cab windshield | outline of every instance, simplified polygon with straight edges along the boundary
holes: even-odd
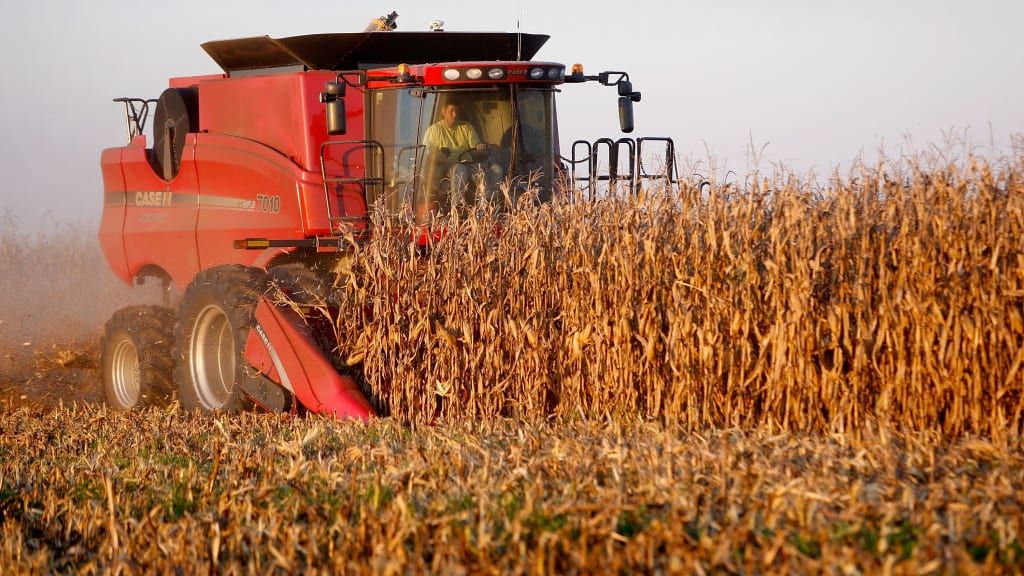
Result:
[[[371,138],[381,144],[383,163],[370,162],[373,171],[383,170],[383,184],[376,197],[367,199],[393,213],[410,206],[420,220],[432,211],[442,211],[483,198],[501,206],[530,189],[537,189],[543,199],[550,195],[554,159],[553,94],[552,90],[526,89],[511,84],[485,89],[432,91],[421,89],[378,90],[371,95]]]

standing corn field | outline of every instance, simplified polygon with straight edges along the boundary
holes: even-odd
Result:
[[[416,252],[381,219],[376,225],[383,231],[361,248],[339,279],[336,297],[344,313],[335,319],[342,353],[338,363],[362,361],[365,385],[380,409],[407,422],[496,415],[601,418],[637,415],[690,427],[777,424],[792,430],[845,431],[873,419],[910,428],[938,428],[948,433],[1019,434],[1022,428],[1024,335],[1024,169],[1019,160],[996,167],[978,161],[960,169],[880,166],[820,190],[790,178],[753,178],[745,189],[705,182],[589,201],[562,199],[543,206],[524,201],[503,217],[484,207],[443,221],[449,232],[425,255]]]

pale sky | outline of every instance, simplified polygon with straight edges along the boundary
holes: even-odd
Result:
[[[994,141],[997,154],[1009,152],[1009,135],[1024,134],[1024,1],[1016,0],[797,0],[553,1],[523,0],[472,2],[220,0],[159,2],[116,0],[1,0],[0,45],[4,55],[3,85],[0,94],[0,213],[11,210],[24,228],[33,229],[51,221],[97,221],[101,207],[100,150],[125,144],[123,110],[110,99],[121,96],[157,97],[171,76],[219,72],[199,46],[203,41],[266,34],[277,37],[311,33],[360,31],[371,18],[397,9],[399,30],[426,30],[430,21],[441,18],[449,31],[514,31],[518,19],[524,32],[552,35],[537,59],[585,65],[586,71],[626,70],[644,99],[636,106],[636,135],[672,136],[682,158],[699,159],[710,153],[729,169],[744,172],[751,140],[770,162],[782,162],[798,171],[827,175],[833,167],[848,167],[859,153],[872,157],[880,145],[895,153],[908,137],[920,148],[943,142],[944,132],[964,133],[985,152]],[[576,138],[618,137],[615,90],[589,83],[564,86],[558,100],[563,153]]]

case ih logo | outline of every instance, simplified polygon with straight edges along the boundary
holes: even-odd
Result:
[[[173,192],[168,191],[139,191],[135,193],[135,205],[142,207],[163,207],[170,206]]]

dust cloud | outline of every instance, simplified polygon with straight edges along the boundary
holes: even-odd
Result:
[[[99,246],[95,226],[76,224],[52,224],[44,231],[29,233],[20,231],[14,218],[9,215],[0,216],[0,400],[15,404],[54,405],[61,401],[98,401],[102,399],[97,370],[100,340],[105,322],[116,309],[132,304],[160,302],[160,287],[155,285],[132,287],[124,284],[110,271]]]

